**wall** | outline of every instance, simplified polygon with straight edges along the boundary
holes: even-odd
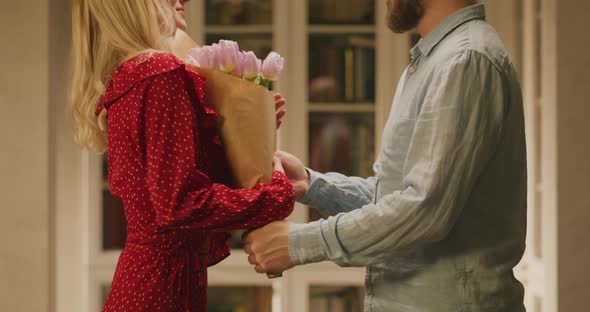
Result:
[[[80,152],[73,142],[70,118],[66,111],[70,45],[70,0],[2,1],[0,5],[0,37],[4,39],[0,55],[0,143],[3,147],[0,151],[0,195],[2,199],[2,216],[0,220],[0,311],[18,312],[23,311],[81,311],[83,296],[81,236],[82,230],[79,205],[80,167]]]
[[[49,89],[48,0],[33,0],[31,1],[0,1],[0,37],[2,41],[0,52],[0,126],[0,192],[2,215],[0,221],[0,311],[22,312],[39,311],[48,311],[48,307],[52,304],[49,284],[51,279],[51,244],[52,230],[50,226],[51,194],[50,178],[52,173],[49,140],[50,134]]]
[[[52,163],[54,170],[52,182],[55,194],[54,202],[55,206],[55,263],[53,267],[55,278],[52,285],[55,290],[55,311],[62,312],[76,312],[83,311],[83,306],[85,290],[83,248],[83,228],[81,202],[81,155],[80,149],[73,140],[71,116],[67,108],[68,102],[68,88],[71,69],[70,59],[71,51],[71,0],[52,0],[50,6],[50,83],[50,91],[51,119],[53,126],[52,146],[54,155]]]
[[[556,34],[556,77],[548,77],[556,87],[555,99],[557,130],[557,202],[558,206],[557,223],[557,249],[559,257],[557,261],[558,299],[558,311],[563,312],[587,310],[589,289],[590,267],[590,248],[587,240],[590,236],[590,198],[588,194],[590,187],[590,124],[587,119],[590,115],[590,102],[587,91],[590,86],[590,41],[586,32],[590,27],[590,20],[584,12],[590,12],[590,3],[586,1],[555,1],[556,5]]]
[[[481,2],[486,6],[487,19],[490,24],[492,24],[499,34],[504,44],[510,55],[513,62],[518,70],[520,71],[521,61],[521,44],[522,36],[520,19],[521,20],[520,0],[486,0]]]
[[[543,4],[543,43],[542,52],[543,64],[542,79],[543,101],[542,130],[543,151],[542,219],[545,278],[545,290],[542,311],[556,311],[563,312],[587,310],[587,296],[590,292],[589,276],[590,250],[586,239],[590,236],[590,200],[587,195],[590,185],[590,146],[587,139],[590,134],[590,125],[587,120],[589,111],[586,92],[590,83],[590,56],[587,52],[590,43],[582,32],[590,26],[590,20],[581,13],[590,9],[590,3],[582,1],[545,0]]]

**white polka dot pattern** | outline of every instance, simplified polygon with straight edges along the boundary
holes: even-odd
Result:
[[[172,55],[163,52],[140,56],[123,64],[115,71],[97,110],[107,109],[108,131],[109,181],[112,193],[123,200],[128,226],[128,239],[117,266],[112,287],[103,311],[206,311],[207,267],[224,259],[230,253],[226,242],[229,230],[255,228],[285,218],[292,212],[295,198],[294,190],[284,174],[275,171],[271,184],[258,184],[252,189],[232,189],[231,175],[216,126],[217,117],[205,102],[205,80]]]

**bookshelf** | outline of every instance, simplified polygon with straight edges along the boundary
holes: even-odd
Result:
[[[308,32],[311,34],[325,34],[329,35],[342,34],[374,34],[376,30],[375,26],[369,25],[329,25],[313,24],[308,25]]]
[[[283,55],[287,62],[284,77],[273,87],[288,100],[287,116],[279,135],[279,147],[296,155],[317,171],[336,171],[350,175],[368,176],[372,174],[372,166],[399,76],[408,63],[412,35],[393,35],[385,26],[385,4],[380,1],[352,0],[193,0],[187,6],[187,17],[189,21],[189,34],[199,42],[208,44],[223,39],[236,40],[244,50],[252,50],[262,58],[273,49]],[[232,254],[228,259],[209,269],[209,312],[249,312],[253,311],[284,312],[355,312],[363,310],[365,268],[342,268],[327,262],[297,267],[285,273],[282,278],[270,280],[254,271],[247,261],[247,256],[241,249],[240,232],[235,232],[231,241]],[[106,158],[89,156],[88,161],[89,192],[86,197],[89,202],[88,229],[87,238],[90,242],[89,263],[89,311],[99,311],[110,284],[119,254],[125,239],[125,225],[122,207],[109,193],[106,172]],[[290,219],[298,224],[322,217],[315,210],[298,204]]]
[[[230,34],[245,34],[252,35],[267,34],[272,35],[272,26],[268,25],[249,25],[246,27],[242,26],[224,25],[218,26],[209,26],[207,29],[207,34],[212,34],[210,35],[219,34],[223,35]]]

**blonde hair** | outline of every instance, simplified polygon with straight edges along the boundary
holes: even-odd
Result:
[[[74,0],[72,16],[74,68],[71,95],[71,105],[75,131],[75,140],[81,147],[103,152],[107,149],[106,114],[106,109],[97,117],[95,113],[99,100],[105,91],[105,87],[112,73],[119,64],[138,55],[158,50],[163,51],[170,51],[170,42],[173,37],[175,29],[174,16],[172,5],[166,0]]]

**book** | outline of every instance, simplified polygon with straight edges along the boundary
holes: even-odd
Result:
[[[375,41],[373,36],[359,35],[337,35],[333,36],[319,35],[310,36],[309,54],[309,102],[335,102],[360,103],[373,102],[375,98]]]

